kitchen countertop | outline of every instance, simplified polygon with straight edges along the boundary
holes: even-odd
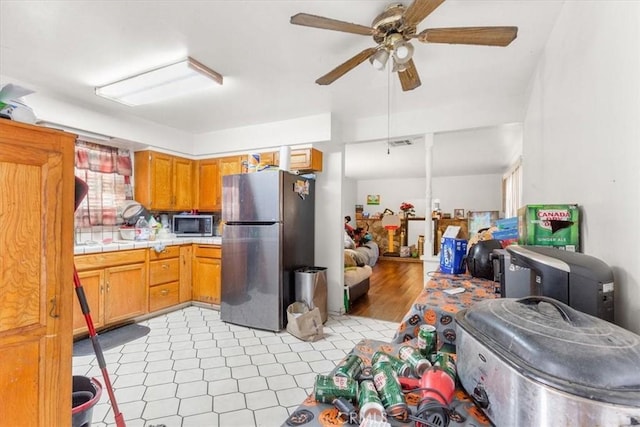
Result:
[[[117,240],[110,243],[92,242],[74,246],[74,255],[78,255],[125,250],[139,249],[155,247],[159,245],[169,246],[176,245],[193,244],[191,243],[202,244],[221,245],[222,237],[181,238],[168,239],[164,240],[144,241],[135,241]]]

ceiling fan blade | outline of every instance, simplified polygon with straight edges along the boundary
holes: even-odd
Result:
[[[498,46],[508,46],[517,36],[518,27],[507,26],[501,27],[468,27],[450,28],[428,29],[421,32],[416,36],[419,41],[426,43],[437,43],[460,44]]]
[[[414,0],[412,4],[408,6],[403,15],[403,27],[405,28],[416,27],[439,6],[446,0]]]
[[[333,19],[304,13],[298,13],[290,18],[290,23],[292,24],[331,30],[363,35],[373,35],[376,31],[374,28]]]
[[[366,49],[356,55],[338,66],[328,73],[321,77],[316,80],[316,83],[320,85],[328,85],[332,83],[339,78],[366,60],[370,57],[378,50],[375,46],[370,48]]]
[[[420,86],[421,82],[416,68],[414,63],[412,59],[405,64],[405,71],[398,71],[398,75],[403,91],[407,91],[412,90]]]

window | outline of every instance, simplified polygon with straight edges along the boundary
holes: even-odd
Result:
[[[75,175],[87,183],[89,189],[87,195],[78,207],[75,214],[75,226],[87,227],[101,225],[115,225],[119,222],[118,211],[125,200],[132,199],[132,191],[130,181],[132,166],[130,151],[77,140],[75,150]]]
[[[517,216],[518,209],[522,204],[522,164],[520,158],[509,170],[503,177],[503,209],[505,213],[505,217],[508,218]]]

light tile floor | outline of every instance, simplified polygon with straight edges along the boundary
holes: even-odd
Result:
[[[285,331],[277,333],[252,329],[223,322],[216,310],[192,306],[141,322],[151,329],[148,335],[104,352],[109,376],[113,384],[117,403],[128,427],[148,427],[164,425],[170,427],[280,426],[297,407],[312,391],[315,375],[328,373],[363,338],[390,341],[397,328],[397,323],[352,316],[329,316],[324,328],[325,338],[312,343],[300,341]],[[92,427],[116,426],[106,388],[99,403],[93,408]],[[95,377],[102,382],[102,376],[95,355],[73,357],[73,374]]]

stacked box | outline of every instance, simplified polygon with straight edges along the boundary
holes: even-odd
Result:
[[[579,209],[577,204],[558,204],[556,205],[527,205],[518,209],[518,230],[519,234],[518,243],[522,245],[552,246],[571,251],[580,251],[579,240]]]
[[[355,207],[355,211],[356,219],[363,219],[363,205],[360,205],[356,204]]]
[[[467,251],[467,240],[447,237],[443,237],[441,240],[440,263],[440,271],[449,274],[463,274],[466,270],[464,261]]]
[[[496,222],[496,226],[497,226],[499,230],[506,230],[517,229],[518,227],[518,217],[509,217],[511,218],[506,218],[498,219]]]

